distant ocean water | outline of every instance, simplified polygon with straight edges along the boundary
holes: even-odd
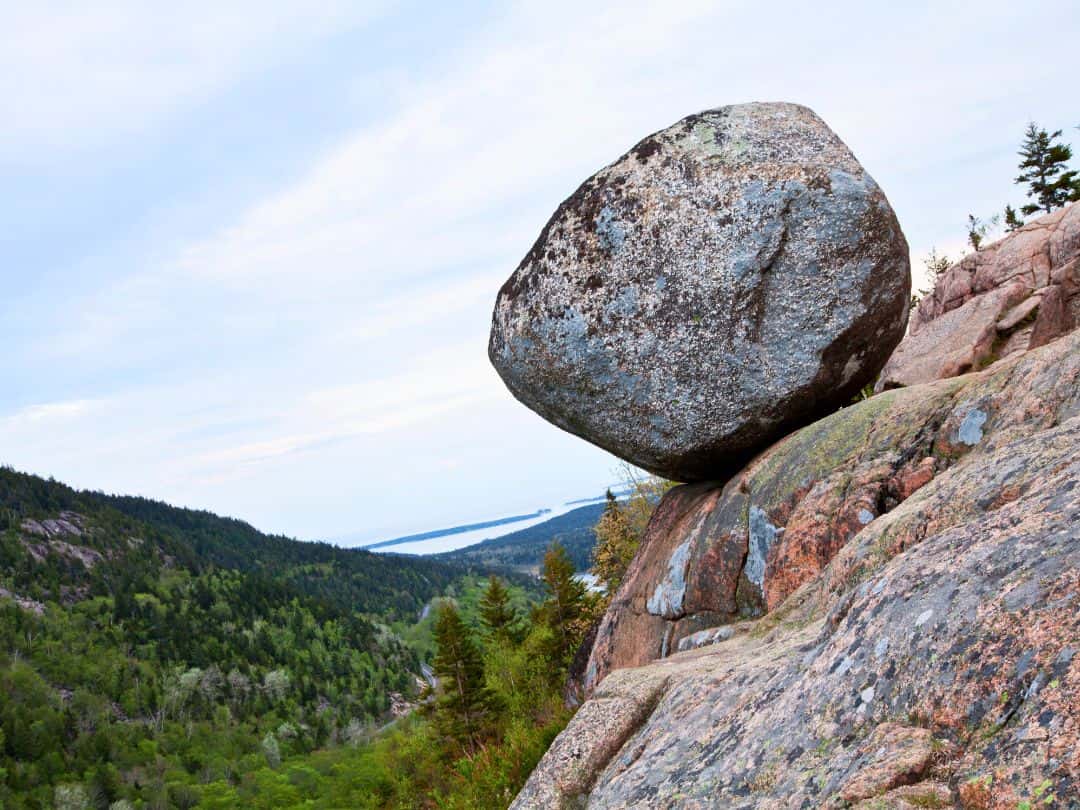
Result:
[[[546,507],[542,514],[488,528],[455,533],[433,538],[369,549],[378,553],[394,553],[424,555],[451,551],[534,526],[564,514],[586,503],[602,500],[602,496],[597,498],[580,500]],[[448,532],[455,527],[448,527]]]

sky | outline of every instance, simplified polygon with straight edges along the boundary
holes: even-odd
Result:
[[[968,213],[985,217],[1019,201],[1015,151],[1028,120],[1068,131],[1080,146],[1080,114],[1067,70],[1046,42],[1078,40],[1080,19],[1060,2],[997,3],[523,2],[285,2],[104,2],[10,4],[0,34],[0,463],[86,488],[142,495],[244,518],[262,529],[310,539],[370,540],[507,514],[594,495],[618,478],[616,458],[548,424],[512,398],[485,359],[494,296],[556,207],[580,182],[645,136],[701,109],[744,101],[792,101],[811,106],[841,136],[886,192],[908,237],[917,273],[930,247],[955,257],[962,252]],[[1029,35],[1050,18],[1054,29]]]

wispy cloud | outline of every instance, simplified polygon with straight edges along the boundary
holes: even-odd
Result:
[[[473,312],[494,302],[495,294],[505,277],[505,269],[466,277],[460,280],[453,279],[437,284],[431,284],[373,301],[369,307],[357,314],[355,321],[344,326],[337,338],[343,341],[370,341],[384,338],[392,334],[466,311]]]
[[[217,3],[204,0],[179,4],[146,3],[135,0],[110,0],[89,5],[47,1],[7,6],[0,41],[0,119],[6,122],[0,135],[0,161],[5,151],[15,152],[25,159],[43,148],[84,150],[91,145],[101,146],[117,135],[144,132],[182,113],[184,108],[334,33],[356,27],[379,12],[382,3],[333,0]]]
[[[313,449],[331,442],[367,435],[377,435],[416,426],[454,410],[482,402],[501,399],[502,395],[494,373],[463,345],[439,348],[412,363],[408,369],[391,377],[341,385],[310,392],[278,411],[262,431],[264,438],[210,451],[193,459],[196,466],[218,467],[217,474],[227,474],[229,465],[250,465]]]
[[[99,401],[82,399],[69,401],[44,403],[25,407],[6,417],[0,417],[0,434],[6,431],[16,431],[32,427],[49,428],[86,415],[105,404]]]

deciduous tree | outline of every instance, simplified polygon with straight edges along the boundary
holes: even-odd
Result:
[[[593,566],[592,570],[609,595],[614,594],[620,585],[624,575],[640,543],[640,536],[631,526],[628,517],[612,492],[608,490],[606,494],[607,500],[604,512],[594,529],[596,536],[596,544],[593,551]]]

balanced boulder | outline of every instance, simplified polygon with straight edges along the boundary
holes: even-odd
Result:
[[[905,332],[911,280],[907,244],[883,192],[834,133],[811,110],[791,103],[726,106],[690,116],[640,142],[628,153],[587,180],[555,213],[497,297],[489,346],[490,359],[514,396],[554,424],[654,473],[682,481],[708,480],[730,474],[756,450],[844,403],[875,376]]]

